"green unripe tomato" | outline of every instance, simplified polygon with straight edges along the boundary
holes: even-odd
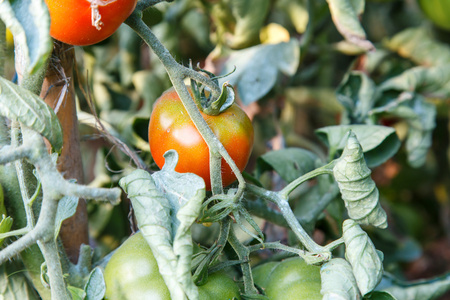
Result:
[[[298,257],[287,259],[281,262],[272,262],[258,266],[252,270],[255,284],[263,288],[269,299],[274,300],[296,299],[321,300],[322,296],[320,292],[321,288],[320,267],[306,264],[304,260]]]
[[[105,269],[104,274],[106,289],[105,299],[114,300],[171,300],[170,293],[159,271],[157,263],[150,248],[142,234],[139,232],[126,240],[112,256]],[[211,299],[224,300],[235,298],[240,299],[239,289],[235,282],[224,273],[214,273],[209,276],[207,283],[199,287],[199,300],[209,300]]]
[[[450,0],[419,0],[420,7],[427,17],[437,26],[441,28],[446,30],[450,30]]]

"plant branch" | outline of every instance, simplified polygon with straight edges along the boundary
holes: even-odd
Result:
[[[66,287],[66,285],[63,279],[64,277],[62,270],[60,258],[58,254],[58,248],[54,239],[50,239],[49,241],[44,242],[38,241],[39,248],[40,248],[45,260],[47,267],[50,284],[52,299],[54,298],[54,295],[58,295],[57,299],[72,299],[72,298]]]
[[[247,295],[253,295],[258,294],[258,292],[254,285],[253,278],[249,261],[249,256],[250,252],[248,248],[241,243],[236,236],[233,228],[230,228],[229,237],[228,235],[228,240],[230,244],[233,248],[238,256],[239,260],[242,261],[241,266],[243,277],[245,293]]]
[[[1,152],[0,159],[0,165],[3,164],[9,163],[14,161],[28,157],[31,155],[31,149],[28,147],[21,145],[21,146],[14,148],[7,146],[0,148],[2,153]]]
[[[271,249],[284,251],[297,254],[301,257],[303,257],[306,255],[306,251],[301,249],[296,248],[285,245],[279,242],[269,242],[267,243],[257,244],[246,247],[248,248],[249,252],[252,252],[267,249]]]
[[[291,229],[297,237],[303,246],[310,252],[319,256],[329,257],[329,253],[321,246],[315,243],[303,228],[291,209],[287,198],[282,198],[281,194],[271,191],[266,190],[262,188],[252,185],[248,185],[247,189],[252,193],[262,198],[277,204],[283,216]]]
[[[329,163],[328,164],[318,168],[298,178],[290,183],[284,188],[280,191],[278,192],[281,198],[288,198],[289,194],[302,183],[308,180],[323,174],[332,174],[333,172],[333,168],[336,162],[337,161],[333,161]]]

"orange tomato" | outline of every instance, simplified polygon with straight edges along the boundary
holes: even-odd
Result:
[[[136,6],[137,0],[45,0],[48,7],[51,19],[50,34],[53,38],[68,44],[82,46],[95,44],[111,36],[132,12]]]

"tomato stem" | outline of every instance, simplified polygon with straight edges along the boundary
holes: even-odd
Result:
[[[301,184],[308,180],[320,175],[325,174],[333,174],[333,168],[336,162],[337,161],[333,161],[331,162],[308,173],[307,173],[293,181],[280,191],[277,193],[279,193],[281,198],[288,198],[289,194],[296,188]]]
[[[233,228],[230,229],[228,240],[230,244],[235,251],[238,256],[239,260],[244,262],[240,264],[243,275],[244,287],[246,295],[253,295],[258,294],[258,292],[254,285],[253,278],[250,265],[250,261],[249,257],[250,253],[249,248],[243,245],[236,236]]]

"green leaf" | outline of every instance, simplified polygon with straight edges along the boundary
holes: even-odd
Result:
[[[233,86],[237,87],[238,93],[245,106],[260,99],[268,93],[273,87],[276,84],[279,72],[289,76],[295,74],[299,65],[300,53],[298,42],[292,38],[291,41],[286,43],[272,44],[265,44],[252,47],[238,51],[233,51],[225,63],[220,75],[228,74],[236,68],[234,72],[228,76],[219,80],[220,84],[227,81]]]
[[[416,28],[409,28],[397,34],[389,40],[385,41],[385,46],[391,50],[397,52],[399,55],[409,59],[418,64],[425,66],[441,66],[450,63],[450,46],[446,44],[438,42],[434,39],[432,33],[428,31],[425,27],[418,27]]]
[[[445,293],[450,290],[450,273],[446,273],[445,275],[430,279],[424,280],[420,280],[409,282],[401,281],[396,279],[391,276],[383,276],[383,278],[377,289],[378,290],[386,292],[390,294],[397,299],[420,300],[426,300],[437,299]]]
[[[354,277],[351,265],[344,259],[340,258],[334,258],[322,266],[320,271],[321,277],[321,293],[323,296],[323,300],[335,300],[356,299],[360,299],[361,295],[360,295],[355,277]]]
[[[380,90],[388,90],[407,91],[420,93],[428,96],[444,98],[450,98],[450,62],[446,64],[428,68],[424,67],[417,67],[409,69],[399,75],[389,79],[380,85]]]
[[[421,95],[412,93],[406,95],[401,93],[398,98],[381,107],[376,108],[372,111],[374,114],[379,113],[384,113],[404,119],[409,125],[408,133],[406,143],[406,148],[408,156],[408,161],[411,166],[415,167],[419,167],[425,164],[426,160],[426,155],[432,143],[432,133],[436,125],[435,121],[436,115],[436,107],[431,103],[427,102],[425,98]]]
[[[13,223],[13,219],[10,217],[8,216],[7,218],[5,215],[1,215],[2,219],[0,223],[0,234],[9,232],[11,228]],[[0,248],[3,243],[4,239],[0,239]]]
[[[372,291],[378,284],[381,280],[383,273],[383,266],[382,261],[372,242],[368,236],[355,221],[349,219],[343,222],[343,236],[346,250],[345,254],[347,261],[349,261],[352,267],[353,273],[362,296]]]
[[[288,148],[269,152],[268,152],[258,158],[258,169],[259,173],[269,170],[275,170],[286,182],[290,182],[311,171],[315,168],[315,162],[318,158],[315,154],[307,150],[299,148]]]
[[[368,294],[364,297],[364,299],[377,300],[398,300],[394,296],[387,292],[383,291],[375,291]],[[408,299],[410,298],[406,298],[404,299]]]
[[[364,153],[364,155],[366,162],[369,167],[374,167],[380,165],[393,156],[398,150],[401,144],[401,143],[397,136],[394,128],[376,125],[341,125],[337,126],[330,126],[321,128],[316,131],[317,136],[330,148],[330,152],[340,151],[344,149],[346,144],[348,133],[351,130],[356,135]]]
[[[46,138],[57,152],[61,151],[63,141],[61,125],[56,115],[50,106],[49,106],[37,96],[29,91],[1,77],[0,78],[0,115],[4,116],[11,120],[17,121],[30,128],[38,132]]]
[[[69,218],[75,214],[78,204],[79,199],[78,197],[70,196],[65,196],[59,200],[55,219],[55,237],[54,235],[55,241],[57,238],[63,221]]]
[[[103,274],[100,268],[96,266],[91,272],[89,276],[89,278],[84,288],[86,295],[85,300],[102,300],[104,296],[106,291],[106,287]]]
[[[27,279],[26,275],[20,270],[9,270],[7,263],[3,263],[0,267],[0,299],[9,299],[16,300],[14,299],[27,300],[36,300],[41,299],[36,293],[32,285]]]
[[[198,299],[198,291],[192,280],[190,269],[193,250],[190,228],[199,214],[202,202],[205,196],[205,185],[203,180],[196,175],[188,173],[181,174],[174,171],[178,158],[176,151],[170,150],[164,155],[166,162],[162,170],[151,175],[143,170],[137,170],[121,179],[119,183],[131,200],[139,227],[151,248],[156,259],[161,273],[173,299],[184,299],[186,294],[191,299]]]
[[[340,33],[344,36],[346,40],[366,50],[373,50],[374,46],[371,42],[367,40],[365,32],[360,23],[359,19],[359,15],[362,11],[364,9],[364,5],[363,1],[351,0],[327,0],[330,10],[333,21],[337,28]]]
[[[32,74],[37,70],[43,66],[53,49],[53,44],[49,34],[50,28],[50,18],[47,7],[44,0],[29,0],[25,1],[0,1],[0,17],[13,34],[15,41],[16,47],[20,47],[24,60],[25,72]]]
[[[86,296],[86,292],[82,289],[72,286],[68,285],[67,288],[70,293],[72,297],[72,300],[85,300]]]
[[[365,74],[359,71],[354,71],[347,74],[343,81],[337,89],[337,98],[344,107],[345,108],[344,123],[351,124],[360,123],[364,123],[368,116],[369,111],[372,109],[378,96],[378,94],[375,83]]]
[[[307,0],[280,0],[275,2],[275,7],[279,9],[284,11],[289,17],[290,21],[294,26],[297,32],[303,34],[306,30],[309,20],[309,16],[307,6]]]
[[[350,218],[361,224],[368,225],[372,225],[381,228],[387,228],[387,217],[385,212],[379,202],[379,192],[374,181],[370,178],[371,172],[365,162],[361,146],[358,141],[354,133],[350,132],[345,149],[335,165],[333,169],[333,174],[338,184]]]
[[[3,188],[0,182],[0,216],[2,215],[6,215],[7,213],[4,201],[4,195]]]
[[[244,1],[238,0],[230,0],[232,14],[236,21],[233,38],[230,43],[230,48],[240,48],[247,47],[258,42],[259,40],[259,33],[268,13],[270,1],[268,0],[248,0]]]

